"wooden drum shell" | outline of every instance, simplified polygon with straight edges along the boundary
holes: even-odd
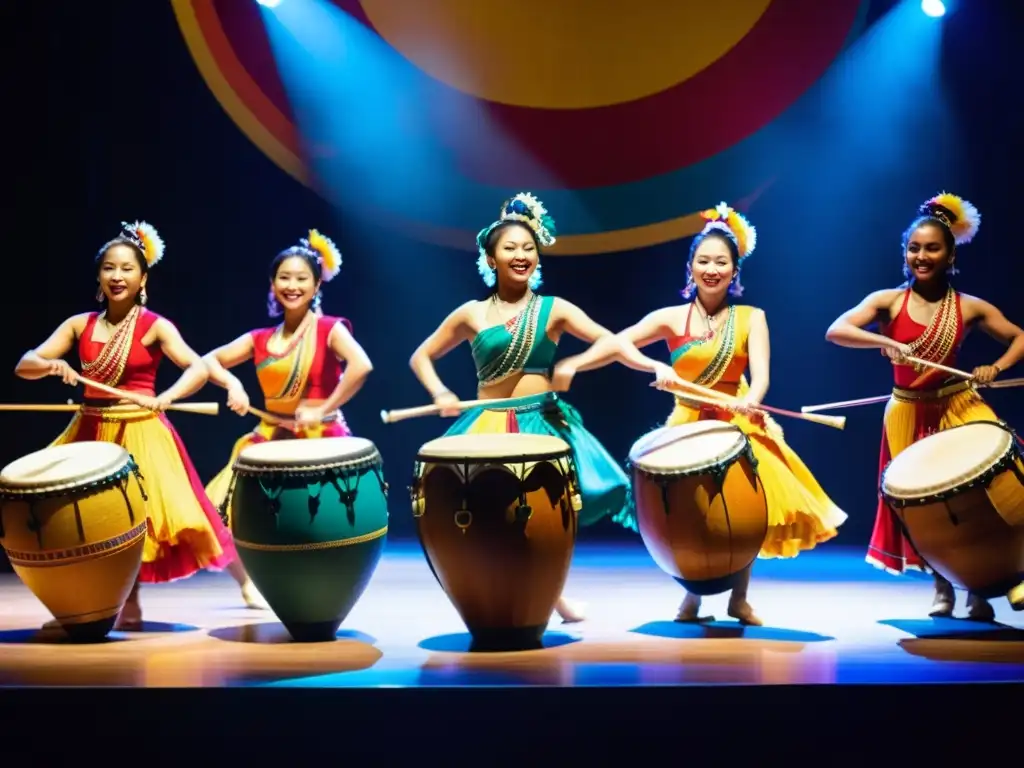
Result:
[[[1009,452],[970,482],[941,493],[914,498],[903,495],[896,497],[887,488],[885,480],[888,469],[882,475],[881,494],[917,553],[926,564],[954,585],[987,598],[998,597],[1014,591],[1018,599],[1010,598],[1016,609],[1024,609],[1020,586],[1024,579],[1024,498],[1024,466],[1018,445],[1014,444]]]
[[[564,586],[574,550],[579,504],[571,455],[567,448],[564,454],[537,461],[523,473],[517,460],[489,459],[439,460],[435,457],[419,457],[413,489],[413,512],[419,537],[431,569],[473,637],[475,650],[515,650],[538,647]],[[523,500],[528,511],[521,509]]]
[[[633,463],[631,467],[632,482],[639,532],[650,554],[660,568],[674,578],[689,592],[703,596],[719,594],[733,588],[744,570],[753,563],[763,546],[768,530],[767,500],[748,445],[747,449],[725,463],[704,469],[677,474],[648,472]]]
[[[359,440],[366,448],[356,456],[326,455],[320,465],[310,461],[260,463],[258,452],[245,448],[234,465],[231,526],[239,556],[252,580],[293,639],[298,642],[328,642],[334,640],[340,626],[361,597],[376,570],[385,546],[388,527],[387,489],[380,455],[372,444],[357,438],[332,438],[336,441]],[[297,440],[273,444],[285,455]],[[331,447],[321,439],[318,446],[300,446],[306,449]]]
[[[148,525],[145,496],[130,456],[125,451],[123,468],[82,488],[73,486],[36,495],[23,491],[14,495],[0,488],[0,538],[14,572],[52,614],[71,639],[78,641],[100,641],[111,631],[137,578],[141,565]]]

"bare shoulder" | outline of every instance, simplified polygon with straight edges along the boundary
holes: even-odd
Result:
[[[982,298],[967,294],[961,293],[960,298],[961,312],[966,322],[971,322],[993,312],[1001,312],[996,306]]]
[[[83,334],[91,316],[93,313],[89,312],[85,312],[71,316],[64,321],[64,325],[72,330],[77,338]]]
[[[903,296],[905,289],[901,288],[888,288],[871,292],[865,298],[863,303],[878,308],[886,309]]]

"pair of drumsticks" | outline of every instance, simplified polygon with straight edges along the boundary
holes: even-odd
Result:
[[[885,402],[889,400],[890,394],[881,396],[802,407],[800,413],[763,404],[753,405],[752,410],[765,412],[819,424],[842,430],[845,426],[846,417],[841,416],[821,415],[816,412]],[[683,400],[703,405],[728,409],[741,404],[739,399],[722,392],[684,381],[682,387],[669,387]],[[393,423],[412,418],[435,415],[452,406],[427,405],[418,407],[380,412],[383,423]],[[476,407],[500,408],[510,406],[523,399],[520,397],[498,399],[482,399],[459,402],[453,407],[461,411]],[[904,359],[912,364],[937,370],[968,380],[974,378],[971,373],[914,357],[909,356]],[[1024,385],[1024,378],[1016,378],[982,385],[991,388],[1010,388]]]
[[[801,407],[801,412],[806,415],[812,415],[816,412],[876,404],[886,402],[890,399],[891,395],[887,394],[877,396]],[[910,356],[906,356],[903,360],[918,366],[928,367],[956,377],[966,381],[973,379],[973,374],[969,372]],[[1024,377],[986,383],[978,386],[994,389],[1009,388],[1024,386]]]
[[[453,406],[444,406],[432,405],[389,411],[381,411],[381,418],[384,423],[393,423],[407,419],[438,414],[447,408],[453,407],[461,411],[476,407],[500,408],[510,406],[522,400],[521,397],[498,399],[483,399],[460,402]],[[740,403],[739,399],[722,392],[688,382],[683,382],[681,387],[670,387],[681,399],[703,405],[720,408],[737,407]],[[762,404],[751,409],[794,418],[843,430],[846,417],[800,413]]]

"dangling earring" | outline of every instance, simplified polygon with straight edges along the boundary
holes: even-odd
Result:
[[[95,298],[96,298],[97,303],[103,303],[104,299],[104,294],[102,288],[98,287]]]
[[[140,305],[145,306],[148,300],[148,296],[144,287],[139,290],[140,291],[138,295]]]

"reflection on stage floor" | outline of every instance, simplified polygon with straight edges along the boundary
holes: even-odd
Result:
[[[685,686],[879,683],[1000,682],[1024,681],[1024,613],[1013,613],[1005,599],[993,600],[997,624],[980,624],[962,619],[928,620],[931,592],[929,581],[880,573],[864,563],[862,552],[827,546],[792,561],[758,561],[749,597],[766,626],[745,628],[725,618],[726,596],[707,598],[705,607],[720,620],[705,625],[685,625],[672,621],[683,592],[653,564],[641,545],[579,546],[565,594],[586,604],[587,621],[566,625],[553,618],[540,650],[512,653],[470,653],[468,634],[414,544],[392,543],[366,592],[332,643],[294,644],[270,612],[244,609],[236,584],[225,574],[203,574],[179,583],[142,588],[146,624],[143,632],[113,632],[106,642],[88,645],[69,644],[59,632],[39,630],[49,614],[13,574],[0,575],[0,685],[193,687],[258,686],[321,687],[488,686]]]

